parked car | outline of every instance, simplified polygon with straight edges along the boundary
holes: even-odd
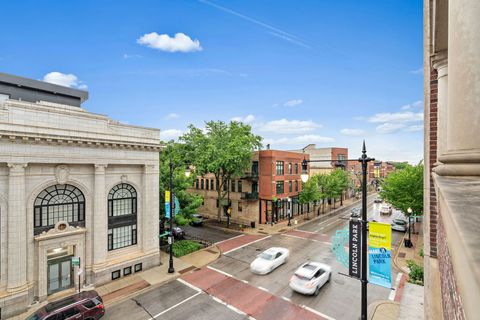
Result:
[[[391,229],[394,230],[404,232],[406,232],[408,228],[408,224],[406,221],[399,219],[393,219],[391,225]]]
[[[374,199],[374,203],[381,203],[384,201],[379,197],[378,197]]]
[[[203,221],[204,219],[202,215],[198,214],[194,214],[193,213],[192,218],[189,224],[192,226],[201,226],[203,225]]]
[[[250,269],[253,273],[260,274],[267,274],[286,262],[289,255],[289,250],[285,248],[279,247],[272,247],[259,254],[255,260],[250,264]]]
[[[382,205],[380,209],[380,214],[392,214],[392,207],[388,205]]]
[[[331,280],[331,267],[325,264],[318,262],[307,262],[297,269],[294,274],[291,278],[289,284],[290,288],[295,291],[307,295],[318,295],[319,292],[323,285]]]
[[[74,319],[93,320],[100,319],[105,313],[105,308],[102,299],[95,290],[84,291],[60,300],[48,304],[43,307],[27,318],[27,320],[47,320]]]
[[[185,235],[185,231],[181,228],[177,226],[178,227],[173,227],[172,232],[174,239],[184,239]],[[170,229],[166,229],[166,232],[170,232]]]
[[[357,218],[361,217],[361,208],[357,207],[351,210],[351,217],[353,218]]]

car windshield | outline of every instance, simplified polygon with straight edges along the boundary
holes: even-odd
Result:
[[[405,221],[401,220],[394,220],[393,222],[396,224],[400,225],[404,225],[407,223]]]
[[[259,255],[259,256],[261,259],[268,260],[273,260],[274,258],[274,254],[264,252]]]

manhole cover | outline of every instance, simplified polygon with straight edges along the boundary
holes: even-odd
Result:
[[[256,251],[262,251],[262,249],[257,248]]]
[[[337,279],[335,280],[334,281],[334,282],[340,285],[344,285],[345,284],[344,280]]]
[[[406,256],[406,253],[402,252],[401,251],[398,255],[398,257],[403,258]]]

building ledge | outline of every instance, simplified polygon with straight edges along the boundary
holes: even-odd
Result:
[[[480,185],[480,177],[455,177],[441,176],[434,174],[435,182],[439,196],[440,202],[441,215],[444,222],[448,245],[457,282],[461,296],[463,305],[467,318],[475,318],[480,310],[480,306],[477,301],[480,301]]]

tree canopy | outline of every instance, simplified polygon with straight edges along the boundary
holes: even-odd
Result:
[[[422,163],[415,166],[408,165],[403,169],[397,170],[389,174],[381,185],[382,189],[380,193],[381,197],[408,216],[409,214],[407,210],[410,207],[415,215],[423,214],[423,173],[424,167]]]
[[[220,121],[208,121],[203,130],[192,125],[189,126],[189,131],[179,138],[185,145],[185,150],[187,157],[195,167],[197,174],[202,175],[210,173],[215,175],[216,185],[218,185],[217,192],[219,203],[223,203],[228,191],[224,189],[224,184],[232,178],[243,176],[247,168],[251,167],[252,157],[252,152],[261,147],[261,137],[253,134],[250,126],[240,122],[234,121],[227,123]],[[222,206],[218,207],[218,219],[221,219]]]

